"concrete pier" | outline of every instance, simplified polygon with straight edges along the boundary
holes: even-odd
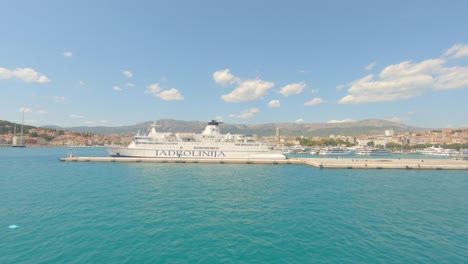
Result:
[[[309,159],[302,159],[306,164],[312,166],[319,168],[338,169],[400,169],[441,170],[468,170],[468,160],[454,159],[353,159],[347,158],[343,159],[321,158],[311,158]]]
[[[468,160],[454,159],[362,159],[340,158],[336,159],[332,158],[294,158],[282,160],[246,159],[204,159],[182,158],[145,158],[111,157],[66,157],[59,160],[65,162],[114,162],[147,163],[206,163],[217,164],[221,163],[230,164],[283,164],[306,165],[318,168],[329,169],[404,169],[427,170],[468,170]]]

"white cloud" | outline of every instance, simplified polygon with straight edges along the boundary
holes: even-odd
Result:
[[[9,70],[5,68],[0,68],[0,79],[8,79],[12,77],[13,73]]]
[[[379,75],[380,79],[375,80],[373,75],[369,75],[352,83],[350,89],[348,90],[349,94],[341,99],[339,103],[365,103],[389,101],[393,101],[412,98],[424,94],[427,90],[434,89],[438,90],[449,89],[456,89],[468,87],[468,68],[456,66],[452,67],[446,67],[445,64],[447,63],[445,59],[438,58],[423,61],[419,63],[415,63],[408,61],[386,67]],[[468,45],[457,44],[448,50],[444,55],[458,58],[468,55]]]
[[[410,111],[406,114],[410,115],[414,115],[416,112],[414,111]]]
[[[252,108],[247,110],[246,110],[242,112],[243,113],[237,115],[233,114],[230,115],[230,117],[242,119],[252,119],[259,111],[259,109],[257,108]]]
[[[260,99],[268,92],[268,90],[274,87],[274,83],[265,81],[259,79],[251,80],[242,80],[230,73],[230,69],[223,69],[225,70],[216,71],[213,75],[215,82],[223,86],[226,86],[232,84],[239,84],[233,91],[228,94],[222,95],[222,99],[226,102],[230,102],[234,103],[252,101]]]
[[[128,82],[125,84],[125,87],[134,87],[136,86],[132,83]]]
[[[433,78],[427,75],[423,75],[405,76],[407,77],[392,80],[378,81],[373,81],[373,75],[369,75],[355,82],[353,82],[351,87],[348,91],[349,95],[342,98],[338,103],[347,104],[353,104],[377,102],[394,101],[411,98],[422,95],[433,83]]]
[[[305,82],[301,82],[299,83],[295,83],[287,85],[282,88],[281,87],[280,93],[286,97],[293,94],[300,94],[307,85]]]
[[[407,76],[424,75],[429,75],[434,74],[440,72],[443,67],[443,64],[447,62],[443,59],[429,59],[418,63],[414,63],[411,61],[406,61],[396,64],[388,66],[381,72],[379,76],[381,79],[390,80],[396,79]]]
[[[376,64],[375,60],[374,62],[373,62],[365,67],[365,70],[368,71],[372,70]]]
[[[84,123],[87,125],[91,125],[95,123],[94,121],[85,121]]]
[[[300,119],[295,120],[295,123],[301,124],[304,123],[304,119],[302,118],[298,118]]]
[[[145,90],[145,94],[151,94],[155,96],[157,95],[155,94],[159,94],[159,92],[163,89],[161,88],[159,83],[155,83],[153,84],[152,84],[148,86],[147,87],[146,92]]]
[[[122,90],[122,88],[118,86],[113,86],[112,88],[116,91],[121,92]]]
[[[173,88],[168,90],[163,90],[158,82],[153,84],[149,85],[145,91],[145,94],[150,94],[163,100],[169,101],[174,100],[183,100],[184,98],[177,89]]]
[[[320,98],[315,98],[311,100],[305,103],[304,102],[304,106],[314,106],[319,105],[325,102]]]
[[[123,70],[125,71],[122,71],[122,74],[129,78],[132,78],[133,77],[133,73],[127,70]]]
[[[72,57],[73,55],[73,53],[71,52],[64,52],[61,54],[65,57]]]
[[[231,74],[229,69],[225,69],[223,70],[217,71],[213,73],[213,77],[216,83],[221,84],[219,85],[225,86],[236,83],[240,83],[240,79]]]
[[[43,83],[50,82],[50,80],[44,75],[35,71],[34,69],[28,68],[18,68],[14,70],[10,70],[5,68],[0,68],[0,79],[5,79],[16,78],[21,80],[25,82]]]
[[[277,108],[281,106],[279,105],[281,105],[279,100],[271,100],[268,104],[268,106],[272,108]]]
[[[386,120],[388,121],[400,123],[402,122],[402,119],[398,117],[394,117]]]
[[[82,115],[72,114],[68,116],[71,118],[76,119],[83,119],[86,117]]]
[[[444,53],[444,55],[450,57],[455,58],[459,58],[463,57],[468,56],[468,45],[460,44],[455,44]]]
[[[274,82],[267,82],[262,80],[256,79],[258,80],[250,80],[242,81],[237,88],[236,88],[230,93],[222,96],[222,99],[226,102],[234,102],[232,103],[241,102],[252,101],[260,99],[268,92],[268,90],[274,87]]]
[[[79,83],[80,86],[85,86],[86,84],[84,81],[80,80]]]
[[[100,120],[100,123],[104,123],[104,124],[109,122],[107,121],[109,120]]]
[[[312,88],[311,93],[317,93],[320,91],[317,89],[313,89]]]
[[[65,97],[61,96],[53,96],[53,100],[57,103],[64,103],[65,99]]]
[[[221,116],[216,116],[215,119],[216,121],[221,122],[225,119]]]
[[[32,113],[33,112],[31,108],[25,107],[21,107],[19,110],[19,112],[30,113]]]
[[[158,95],[161,99],[166,101],[177,100],[183,100],[184,98],[177,89],[173,88],[172,89],[163,91]]]
[[[339,91],[341,91],[344,87],[345,89],[345,85],[341,84],[340,84],[336,86],[336,90]]]
[[[332,124],[339,123],[343,123],[352,122],[356,122],[356,120],[350,119],[345,119],[341,120],[331,120],[326,122]]]
[[[445,90],[456,89],[466,87],[468,87],[468,67],[462,67],[454,66],[456,67],[445,68],[441,69],[441,74],[437,78],[435,83],[434,88],[438,90]]]
[[[419,63],[415,63],[408,61],[386,67],[379,75],[379,79],[374,78],[374,75],[368,75],[358,80],[351,83],[351,87],[347,90],[349,94],[341,99],[338,103],[347,104],[355,104],[394,101],[408,99],[423,95],[427,90],[443,90],[464,88],[468,87],[468,68],[459,66],[449,67],[444,66],[448,62],[444,59],[438,58],[423,61]]]
[[[36,113],[39,114],[47,114],[48,112],[44,110],[37,110]]]

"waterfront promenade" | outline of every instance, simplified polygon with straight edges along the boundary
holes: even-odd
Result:
[[[306,165],[323,169],[399,169],[434,170],[468,170],[468,161],[459,159],[368,159],[362,158],[358,159],[344,158],[293,158],[282,160],[243,159],[204,159],[182,158],[146,158],[112,157],[66,157],[59,160],[65,162],[121,162],[144,163],[206,163],[245,164],[281,164]]]

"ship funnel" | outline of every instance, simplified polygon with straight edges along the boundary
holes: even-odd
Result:
[[[218,125],[223,122],[221,122],[215,121],[217,120],[211,120],[213,121],[209,122],[202,133],[204,135],[219,135],[220,133],[220,131]]]

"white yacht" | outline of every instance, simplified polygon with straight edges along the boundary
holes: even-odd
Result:
[[[459,155],[459,151],[452,149],[445,149],[440,147],[436,147],[432,146],[419,151],[418,151],[420,154],[438,156],[457,156]]]
[[[140,157],[163,158],[223,159],[265,159],[276,160],[287,159],[280,151],[275,151],[266,144],[255,140],[253,137],[239,134],[221,134],[219,127],[220,122],[213,120],[207,124],[202,134],[188,133],[164,133],[156,131],[156,122],[154,122],[149,133],[143,136],[138,133],[127,147],[112,147],[108,148],[109,156],[120,157]]]
[[[282,153],[285,154],[296,154],[296,150],[294,149],[282,149]]]
[[[320,147],[315,147],[310,149],[310,154],[315,155],[319,154],[319,153],[321,149]]]
[[[387,149],[383,148],[365,147],[359,147],[355,149],[355,154],[360,155],[389,155],[390,153],[391,152]]]
[[[327,147],[320,149],[320,150],[318,154],[321,155],[348,155],[353,153],[353,151],[349,149],[337,147]]]

